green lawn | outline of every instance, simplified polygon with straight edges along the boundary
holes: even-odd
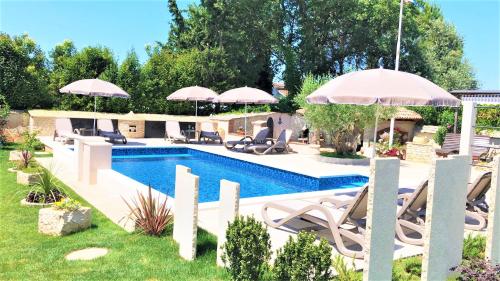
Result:
[[[15,174],[7,172],[7,168],[12,166],[8,161],[8,148],[4,147],[0,152],[0,280],[188,280],[225,280],[230,279],[224,270],[215,267],[216,251],[216,241],[215,237],[203,231],[198,231],[198,259],[192,262],[183,261],[178,255],[178,249],[171,236],[171,231],[164,236],[159,238],[136,234],[129,234],[113,223],[97,210],[93,209],[93,225],[91,229],[64,237],[50,237],[37,233],[38,208],[23,207],[18,203],[25,195],[26,187],[16,184]],[[111,250],[107,256],[91,261],[67,261],[63,258],[68,252],[87,247],[105,247]],[[72,197],[88,205],[85,201],[66,188]]]

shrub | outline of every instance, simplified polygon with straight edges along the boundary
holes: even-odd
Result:
[[[486,243],[486,238],[483,236],[478,235],[474,236],[473,237],[470,233],[464,240],[462,258],[466,260],[470,260],[480,258],[478,259],[482,259],[484,258]]]
[[[160,202],[160,195],[155,199],[152,194],[151,186],[149,186],[147,196],[138,191],[137,194],[137,199],[132,199],[130,203],[124,200],[130,211],[129,217],[135,221],[137,227],[146,234],[154,236],[160,236],[164,231],[166,227],[171,220],[170,209],[167,205],[167,200]]]
[[[413,280],[417,281],[420,280],[422,264],[422,259],[419,255],[418,257],[411,257],[400,259],[394,262],[392,273],[392,279],[395,280],[409,280],[407,281]]]
[[[38,182],[34,184],[26,197],[26,201],[34,203],[51,203],[59,201],[61,198],[65,197],[66,192],[63,188],[58,185],[56,180],[54,176],[46,169],[37,168],[37,171],[40,172]]]
[[[435,142],[441,146],[443,145],[445,138],[445,137],[447,133],[447,128],[442,126],[440,126],[436,132],[433,138]]]
[[[489,262],[482,259],[474,259],[470,261],[465,261],[462,265],[456,268],[455,271],[458,275],[457,280],[470,280],[485,281],[500,280],[500,265],[496,265],[494,266]]]
[[[266,270],[268,262],[270,258],[270,247],[271,249],[270,237],[265,227],[253,217],[239,217],[229,224],[226,233],[226,242],[223,246],[223,252],[222,259],[233,280],[260,280]]]
[[[331,255],[331,248],[326,240],[322,239],[318,245],[315,245],[316,235],[308,232],[300,232],[296,240],[291,237],[282,249],[278,250],[276,259],[273,270],[274,276],[276,280],[290,280],[294,281],[311,280],[330,280],[332,277],[332,272],[330,268],[332,264]]]
[[[56,202],[55,202],[54,206],[56,209],[69,211],[73,211],[78,210],[81,206],[80,202],[76,200],[66,197],[67,198],[62,198],[60,201]]]
[[[334,280],[343,281],[355,281],[362,280],[362,274],[354,269],[354,260],[352,261],[352,265],[349,269],[346,264],[343,256],[337,255],[333,261],[332,267],[336,270],[337,274],[334,279]]]
[[[7,120],[10,113],[10,107],[6,101],[5,97],[4,96],[0,94],[0,145],[4,143],[5,141],[5,137],[3,131],[4,127],[7,123]]]

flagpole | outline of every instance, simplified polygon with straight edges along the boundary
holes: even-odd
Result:
[[[398,29],[397,46],[396,52],[395,69],[397,71],[399,71],[400,49],[401,42],[402,24],[403,12],[404,0],[401,0],[400,3],[399,25]],[[392,147],[394,134],[395,118],[393,117],[392,116],[390,124],[389,141],[389,147]]]

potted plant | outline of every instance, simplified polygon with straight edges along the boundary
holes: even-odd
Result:
[[[35,184],[39,177],[40,171],[39,167],[37,165],[33,160],[34,151],[41,148],[40,141],[35,137],[37,136],[36,132],[34,133],[25,132],[23,135],[23,141],[20,148],[19,157],[17,168],[17,183],[27,185]]]
[[[57,236],[61,236],[80,231],[89,228],[91,225],[91,209],[88,207],[84,207],[76,200],[66,197],[55,203],[52,207],[40,209],[39,213],[38,230],[40,233]]]
[[[33,184],[30,190],[26,196],[21,202],[22,205],[35,206],[46,206],[51,205],[60,200],[66,197],[64,189],[58,185],[55,178],[49,171],[45,169],[41,169],[35,184]]]

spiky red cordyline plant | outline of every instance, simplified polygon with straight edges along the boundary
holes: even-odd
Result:
[[[170,209],[167,205],[167,199],[160,203],[160,196],[153,198],[151,186],[149,186],[147,195],[146,196],[142,193],[138,191],[137,194],[137,199],[132,199],[130,203],[124,200],[131,212],[130,211],[129,217],[135,221],[137,227],[145,233],[149,235],[157,236],[161,235],[172,218],[170,214]]]

